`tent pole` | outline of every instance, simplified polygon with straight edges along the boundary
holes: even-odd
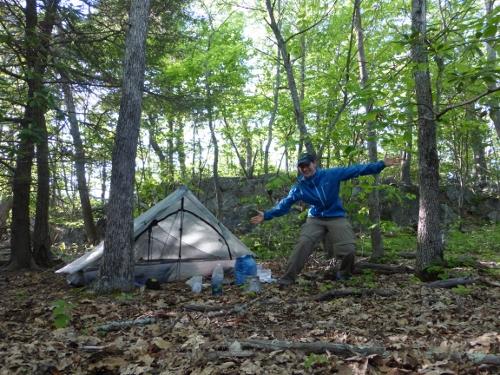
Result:
[[[180,231],[179,242],[179,251],[178,255],[179,261],[182,257],[181,255],[182,247],[182,243],[183,227],[184,209],[184,197],[182,197],[181,201],[181,205],[180,214],[181,212],[180,224],[179,233]]]
[[[151,242],[152,230],[152,226],[150,225],[148,229],[148,245],[147,260],[150,261],[151,259]]]

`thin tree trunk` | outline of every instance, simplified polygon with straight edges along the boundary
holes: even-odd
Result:
[[[231,132],[230,126],[227,120],[226,116],[224,116],[223,119],[225,125],[226,131],[225,135],[229,140],[234,151],[236,155],[241,169],[246,178],[249,179],[250,177],[247,170],[246,161],[242,156],[239,151],[238,147],[233,138]]]
[[[425,269],[435,263],[441,263],[443,259],[443,246],[441,235],[439,216],[439,165],[436,136],[436,123],[434,115],[429,69],[428,54],[426,47],[426,0],[412,0],[412,29],[413,33],[412,48],[412,57],[414,65],[414,76],[416,88],[416,98],[418,109],[419,187],[420,192],[419,203],[419,216],[417,242],[416,271],[421,276],[425,276]]]
[[[288,85],[293,105],[294,113],[301,139],[303,139],[306,149],[308,153],[315,154],[315,150],[308,131],[305,125],[304,115],[301,104],[293,71],[290,55],[287,50],[287,46],[276,21],[274,14],[274,9],[271,3],[271,0],[266,0],[266,5],[270,20],[269,26],[270,26],[276,38],[279,50],[280,50],[287,77]]]
[[[173,159],[174,151],[174,139],[173,141],[174,133],[174,123],[173,119],[169,118],[168,120],[168,124],[167,151],[167,160],[168,170],[169,184],[173,184],[175,171]]]
[[[474,161],[474,165],[473,169],[474,173],[474,180],[473,184],[480,188],[486,187],[487,170],[487,166],[485,154],[484,134],[481,130],[480,124],[475,114],[474,104],[469,104],[465,106],[466,114],[466,119],[471,122],[470,131],[470,141],[473,153]]]
[[[494,124],[496,130],[497,136],[500,140],[500,106],[498,96],[492,95],[488,101],[489,113],[490,117]],[[494,48],[492,43],[490,43],[490,38],[485,41],[487,53],[487,62],[493,67],[497,66],[498,62],[496,60],[496,51]],[[485,12],[488,17],[493,13],[493,8],[495,0],[485,0]],[[488,88],[490,89],[494,88],[497,84],[494,82],[488,82]],[[494,37],[491,38],[494,39]]]
[[[208,123],[211,136],[211,140],[213,145],[213,162],[212,167],[214,187],[215,196],[216,204],[216,217],[220,220],[222,220],[222,191],[218,173],[219,153],[218,141],[217,141],[213,116],[212,94],[210,86],[208,82],[208,78],[207,76],[206,89],[207,101],[207,105]]]
[[[97,291],[105,293],[115,290],[127,291],[133,289],[134,268],[133,245],[133,219],[132,215],[135,167],[142,107],[142,94],[144,81],[146,40],[150,5],[150,0],[132,0],[129,15],[129,28],[126,38],[121,101],[112,159],[111,190],[107,213],[107,221],[104,245],[104,252],[95,287]]]
[[[407,103],[405,110],[406,114],[406,125],[404,129],[405,148],[402,155],[403,162],[401,168],[401,178],[403,185],[408,186],[412,186],[411,173],[411,165],[413,142],[413,121],[414,121],[412,108],[410,103]]]
[[[265,148],[264,157],[264,172],[266,175],[269,174],[269,154],[273,136],[273,129],[279,104],[279,88],[281,83],[280,64],[280,52],[277,48],[276,65],[276,74],[275,81],[273,87],[273,107],[271,111],[269,120],[268,125],[267,140]],[[278,10],[280,6],[281,1],[278,1]]]
[[[376,259],[382,257],[384,253],[383,243],[380,226],[380,207],[379,192],[378,188],[379,184],[379,178],[376,174],[372,190],[369,195],[369,216],[370,220],[373,224],[370,230],[371,234],[372,254],[372,258]],[[361,0],[355,0],[355,26],[357,39],[360,76],[360,85],[362,90],[366,90],[369,77],[367,66],[364,44],[364,35],[362,27],[361,12],[360,6]],[[378,160],[377,153],[377,137],[374,129],[375,125],[375,121],[367,120],[367,142],[370,162],[375,162]],[[373,110],[373,99],[368,99],[364,104],[366,114],[368,117]]]
[[[71,88],[67,77],[64,72],[60,72],[61,76],[63,80],[62,87],[67,114],[70,126],[70,132],[73,138],[74,154],[74,161],[78,188],[85,230],[88,241],[95,244],[98,239],[97,230],[95,225],[92,211],[92,207],[90,202],[89,191],[86,178],[85,155],[75,108],[74,100]]]
[[[343,112],[346,108],[348,104],[349,99],[348,94],[348,86],[350,78],[350,72],[353,48],[353,33],[355,26],[355,8],[353,8],[349,41],[349,45],[344,72],[343,79],[343,85],[344,87],[340,90],[343,92],[343,96],[342,103],[334,116],[329,116],[333,119],[329,121],[325,132],[325,136],[329,141],[332,136],[334,129],[336,125],[340,119]],[[319,146],[318,157],[323,159],[324,150],[328,142],[324,142]],[[330,157],[327,156],[326,165],[330,165]],[[330,154],[330,148],[328,148],[327,153]],[[328,104],[333,108],[335,106],[332,104]]]
[[[186,171],[186,157],[184,139],[184,123],[181,119],[178,123],[178,128],[176,134],[176,147],[178,158],[180,169],[180,179],[184,182],[187,176]]]
[[[253,178],[254,162],[254,155],[252,147],[252,138],[250,130],[248,126],[248,120],[243,119],[243,133],[242,131],[243,138],[243,142],[245,146],[245,152],[246,156],[245,161],[245,168],[247,172],[247,176],[250,178]]]

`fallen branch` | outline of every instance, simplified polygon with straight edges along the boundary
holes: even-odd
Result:
[[[479,277],[478,279],[484,284],[488,285],[489,286],[496,287],[500,287],[500,283],[490,280],[484,277]]]
[[[400,265],[381,264],[365,262],[359,262],[355,264],[355,272],[360,272],[360,270],[367,269],[373,270],[385,274],[408,273],[414,273],[414,269],[408,266]]]
[[[460,278],[455,278],[444,280],[440,280],[424,284],[424,286],[431,288],[452,288],[461,285],[467,285],[475,283],[480,280],[478,278],[470,277],[464,277]]]
[[[227,310],[228,310],[234,307],[233,305],[212,306],[206,305],[188,304],[183,306],[184,309],[189,311],[204,312]]]
[[[435,360],[444,360],[449,358],[456,362],[459,362],[466,359],[472,362],[476,365],[500,365],[500,356],[492,354],[487,354],[479,352],[464,353],[456,352],[440,352],[428,351],[427,356]]]
[[[203,355],[209,360],[225,359],[232,358],[246,358],[251,357],[255,355],[255,353],[251,351],[216,351],[212,352],[208,352]]]
[[[207,313],[207,317],[214,317],[232,314],[240,314],[244,313],[247,309],[249,305],[253,304],[262,299],[262,297],[258,297],[248,302],[243,304],[214,306],[206,305],[188,304],[183,306],[183,309],[189,311],[193,311]]]
[[[500,287],[500,284],[490,280],[484,277],[463,277],[461,278],[455,278],[444,280],[440,280],[424,284],[424,286],[431,288],[452,288],[461,285],[468,285],[476,283],[482,283],[494,287]]]
[[[355,346],[347,344],[341,344],[321,341],[309,343],[272,340],[246,340],[244,341],[239,341],[242,347],[259,349],[272,351],[279,350],[285,350],[289,349],[294,350],[299,350],[308,353],[322,353],[327,352],[340,356],[350,356],[358,354],[366,356],[375,354],[380,355],[385,355],[385,348],[374,346]]]
[[[337,298],[341,298],[345,297],[354,296],[359,297],[376,295],[384,297],[388,297],[397,294],[397,292],[391,290],[383,289],[358,289],[349,288],[345,289],[332,289],[313,298],[316,301],[325,301]]]
[[[132,326],[138,326],[152,324],[158,321],[156,318],[151,318],[143,318],[131,320],[119,321],[114,321],[97,327],[97,331],[101,331],[105,332],[116,331],[124,328],[128,328]]]
[[[193,305],[184,305],[184,309],[189,311],[206,312],[208,317],[215,317],[234,314],[243,314],[247,308],[247,304],[237,304],[239,305],[219,306]]]
[[[474,364],[478,365],[482,364],[491,365],[500,365],[500,356],[494,355],[495,354],[474,353],[466,353],[466,355]]]

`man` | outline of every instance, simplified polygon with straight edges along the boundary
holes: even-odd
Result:
[[[287,213],[295,202],[302,201],[310,205],[308,217],[301,229],[300,237],[289,259],[286,272],[279,280],[280,285],[288,285],[293,284],[318,242],[327,234],[333,246],[334,257],[342,259],[339,271],[335,275],[337,279],[342,280],[349,279],[353,270],[355,258],[355,237],[351,225],[347,219],[339,196],[340,182],[364,175],[377,174],[387,167],[399,164],[401,158],[389,158],[373,163],[326,169],[317,168],[316,157],[310,154],[304,154],[299,157],[297,165],[300,176],[297,183],[292,187],[287,196],[274,207],[251,218],[251,224],[259,224],[266,220],[281,216]]]

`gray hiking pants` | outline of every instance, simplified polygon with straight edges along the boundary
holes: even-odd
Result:
[[[312,252],[321,240],[327,235],[326,239],[331,245],[333,250],[333,257],[342,259],[339,271],[343,275],[349,275],[352,273],[355,259],[355,237],[350,223],[345,217],[331,218],[318,218],[308,217],[306,221],[302,226],[299,239],[292,253],[289,258],[286,273],[281,277],[284,279],[294,280],[303,268],[305,264]],[[332,255],[328,252],[329,257]]]

